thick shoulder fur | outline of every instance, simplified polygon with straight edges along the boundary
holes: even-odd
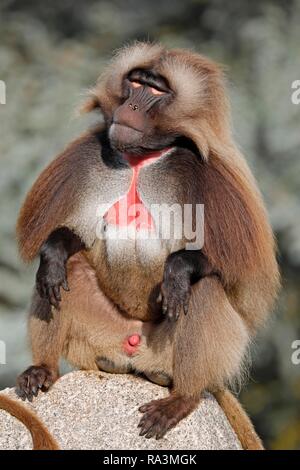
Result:
[[[101,147],[99,140],[94,132],[89,132],[70,144],[63,153],[56,158],[41,174],[29,192],[21,209],[17,224],[17,235],[20,253],[24,261],[32,261],[38,253],[41,246],[53,230],[63,225],[79,207],[82,195],[86,190],[86,180],[92,168],[100,165]]]

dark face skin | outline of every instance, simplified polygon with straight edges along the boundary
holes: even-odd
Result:
[[[156,150],[162,149],[173,143],[175,139],[176,135],[162,135],[156,127],[154,121],[154,116],[157,122],[157,117],[162,109],[168,105],[173,98],[173,94],[166,81],[163,77],[155,75],[152,72],[143,70],[132,70],[124,80],[123,84],[124,94],[124,102],[114,111],[111,124],[109,128],[109,136],[112,147],[120,151],[139,155]]]

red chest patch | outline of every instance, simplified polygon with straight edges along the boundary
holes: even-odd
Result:
[[[143,229],[148,230],[154,230],[154,223],[151,215],[142,201],[137,188],[138,184],[138,176],[141,169],[143,167],[150,164],[155,161],[171,149],[166,149],[150,153],[145,156],[135,156],[128,154],[123,154],[129,163],[133,171],[133,175],[130,187],[126,195],[119,199],[106,213],[104,217],[107,223],[121,227],[134,226],[135,230],[138,231]]]

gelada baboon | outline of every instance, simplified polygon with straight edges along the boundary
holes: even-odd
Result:
[[[205,389],[214,393],[238,435],[244,448],[257,449],[263,447],[247,416],[227,388],[241,373],[249,343],[270,312],[279,286],[279,278],[273,236],[262,200],[253,177],[231,134],[228,103],[221,68],[206,57],[181,49],[168,50],[158,44],[138,43],[118,51],[83,105],[83,111],[100,110],[104,120],[69,145],[42,173],[29,193],[21,210],[17,230],[21,255],[27,262],[39,255],[40,261],[30,315],[29,329],[34,363],[18,379],[18,392],[24,398],[32,399],[40,389],[47,390],[59,376],[58,363],[61,355],[79,368],[142,374],[152,381],[170,387],[170,396],[141,406],[140,435],[160,438],[196,407]],[[174,236],[180,210],[192,206],[192,227],[196,224],[196,206],[204,206],[204,244],[192,248],[186,235]],[[175,206],[173,217],[168,217],[166,208]],[[145,231],[157,237],[144,237]],[[154,206],[165,210],[151,210]],[[125,231],[128,237],[119,237]]]

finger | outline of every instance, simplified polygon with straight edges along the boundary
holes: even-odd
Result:
[[[168,310],[167,318],[171,321],[175,320],[176,321],[178,314],[178,309],[180,312],[180,307],[175,300],[174,300],[169,303]]]
[[[168,312],[168,301],[165,295],[163,298],[162,311],[162,312],[165,316]]]
[[[37,397],[38,393],[38,385],[36,384],[34,385],[32,385],[32,393],[34,397]]]
[[[148,429],[147,428],[143,428],[143,430],[142,428],[139,434],[139,436],[143,436],[147,433]]]
[[[154,402],[150,402],[144,405],[140,406],[138,410],[142,413],[146,413],[145,412],[150,410],[151,408],[155,406],[155,403]]]
[[[156,433],[157,431],[157,426],[155,422],[149,429],[146,435],[144,436],[148,439],[152,438]]]
[[[59,304],[58,303],[54,295],[51,287],[48,287],[46,290],[47,296],[49,303],[57,309]]]
[[[146,421],[147,423],[148,417],[148,413],[146,413],[141,419],[139,424],[138,427],[143,428],[144,428]]]
[[[175,313],[174,318],[176,322],[179,318],[181,310],[181,305],[177,305],[175,308]]]
[[[154,419],[153,421],[153,416],[150,415],[152,414],[147,414],[147,418],[144,422],[140,432],[139,434],[140,436],[144,436],[145,435],[149,433],[147,432],[150,432],[152,428],[155,423],[156,420]]]
[[[53,289],[53,293],[55,298],[59,303],[61,300],[60,287],[58,286],[54,286]]]
[[[164,428],[160,429],[156,434],[156,440],[158,440],[162,438],[166,433],[168,429]]]
[[[26,399],[26,395],[24,391],[20,388],[16,388],[16,392],[17,396],[23,400],[24,402]]]
[[[170,307],[168,308],[167,317],[169,321],[172,321],[174,318],[174,311],[172,307]]]
[[[186,316],[187,315],[189,308],[190,301],[191,295],[191,289],[190,286],[186,294],[183,305],[183,309]]]
[[[64,279],[61,285],[62,287],[66,292],[70,291],[70,290],[67,279]]]

